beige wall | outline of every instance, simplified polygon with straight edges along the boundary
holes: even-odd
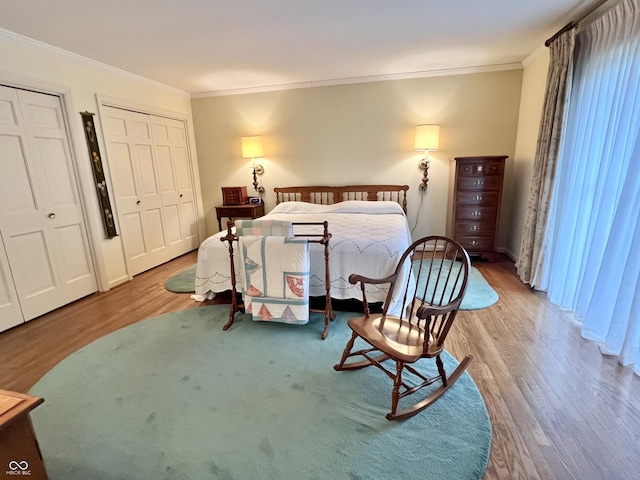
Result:
[[[64,94],[72,138],[72,147],[88,224],[90,238],[101,289],[107,289],[111,286],[129,280],[120,237],[105,239],[86,145],[79,112],[86,111],[98,114],[97,95],[103,95],[157,111],[170,112],[187,120],[188,126],[192,131],[191,108],[190,99],[187,93],[118,71],[29,40],[0,30],[0,83],[11,86],[20,86],[42,91]],[[107,172],[109,167],[99,117],[95,117],[101,151]],[[112,194],[114,189],[109,183],[108,188]]]
[[[207,230],[209,234],[217,231],[214,206],[221,204],[221,187],[246,185],[251,188],[250,161],[241,159],[240,136],[262,134],[265,150],[263,183],[267,210],[275,206],[273,188],[278,186],[301,185],[383,183],[408,184],[410,188],[408,218],[412,227],[418,219],[413,238],[428,234],[445,234],[450,165],[452,157],[475,155],[508,155],[500,244],[504,246],[509,234],[503,229],[510,224],[513,168],[522,76],[521,69],[483,73],[287,90],[276,92],[194,98],[192,105]],[[441,125],[440,151],[432,153],[429,188],[419,212],[421,171],[416,167],[422,155],[412,150],[415,126],[422,123],[437,123]]]
[[[518,257],[530,184],[532,176],[541,115],[543,107],[549,61],[548,49],[543,47],[528,58],[524,63],[525,67],[522,82],[521,104],[519,116],[515,158],[511,204],[512,208],[511,223],[506,230],[508,234],[506,238],[505,251],[514,261]]]
[[[527,193],[530,180],[548,61],[546,51],[528,64],[525,69],[428,78],[297,89],[275,92],[190,99],[187,93],[87,61],[0,30],[0,83],[62,93],[67,100],[73,147],[101,288],[105,289],[128,279],[120,238],[105,240],[91,174],[78,111],[98,112],[98,96],[146,107],[151,111],[172,113],[185,118],[197,148],[191,153],[198,159],[207,234],[217,231],[214,207],[221,203],[220,186],[251,185],[249,162],[240,158],[240,136],[256,134],[264,136],[266,174],[261,178],[268,210],[274,206],[273,187],[278,186],[309,184],[398,183],[410,185],[409,221],[412,226],[418,221],[413,237],[446,232],[446,210],[449,191],[449,167],[453,156],[509,154],[499,245],[511,255],[518,251]],[[441,126],[441,149],[432,154],[429,188],[419,212],[420,198],[418,187],[421,177],[417,164],[421,156],[412,150],[415,124],[438,122]],[[108,171],[108,159],[98,117],[97,128]]]

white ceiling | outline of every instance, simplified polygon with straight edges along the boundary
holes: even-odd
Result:
[[[442,70],[477,68],[508,68],[520,63],[565,24],[591,8],[597,0],[303,0],[0,0],[0,28],[31,38],[140,76],[193,93],[264,89],[429,75]]]

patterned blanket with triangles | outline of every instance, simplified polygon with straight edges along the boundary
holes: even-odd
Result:
[[[307,239],[293,238],[281,236],[266,236],[244,235],[239,238],[242,292],[244,297],[245,313],[252,313],[253,321],[274,321],[295,324],[306,324],[309,319],[309,246]]]

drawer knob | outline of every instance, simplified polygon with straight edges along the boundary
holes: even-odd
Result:
[[[474,198],[475,201],[479,201],[483,200],[483,196],[481,195],[476,195]]]
[[[475,186],[482,186],[484,185],[484,181],[482,180],[476,180],[474,183]]]
[[[476,232],[481,229],[480,228],[478,225],[473,225],[472,227],[471,225],[471,230],[475,232]]]
[[[481,212],[481,211],[476,210],[472,212],[472,216],[476,217],[480,217],[482,213]]]
[[[469,243],[473,246],[477,246],[478,242],[475,240],[473,240]]]

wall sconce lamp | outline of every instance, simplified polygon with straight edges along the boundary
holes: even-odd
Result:
[[[255,190],[262,193],[264,191],[263,187],[258,188],[257,175],[262,175],[264,172],[264,168],[261,164],[256,164],[256,158],[260,158],[263,157],[263,149],[261,136],[247,136],[241,137],[242,147],[242,158],[252,158],[252,163],[251,167],[253,178],[253,185]]]
[[[419,168],[423,170],[423,178],[419,188],[423,191],[427,189],[428,179],[428,171],[430,166],[429,151],[437,151],[439,147],[439,136],[440,126],[433,124],[426,124],[424,125],[417,125],[416,130],[414,148],[415,151],[424,151],[424,157],[419,164]]]

